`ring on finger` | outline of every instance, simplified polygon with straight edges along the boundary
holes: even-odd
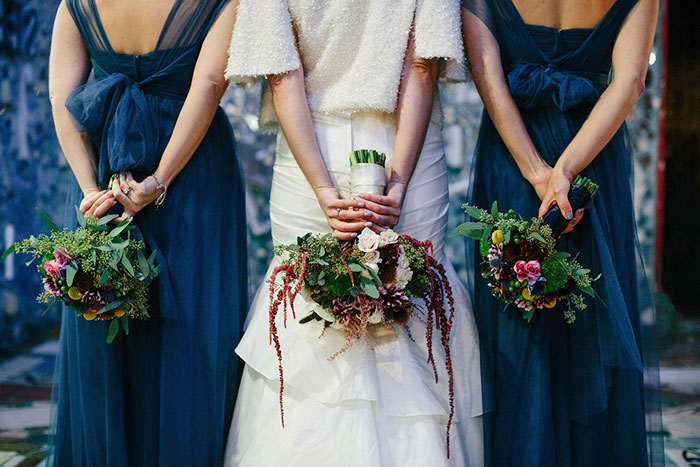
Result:
[[[126,189],[123,190],[123,193],[128,196],[128,195],[132,189],[130,186],[127,186]]]
[[[340,214],[342,210],[339,206],[338,208],[336,208],[337,217],[340,218]]]

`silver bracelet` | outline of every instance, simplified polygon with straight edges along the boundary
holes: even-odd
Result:
[[[165,200],[168,186],[161,183],[155,176],[156,175],[151,175],[151,176],[157,183],[156,192],[160,191],[158,190],[162,190],[162,191],[154,201],[153,203],[158,207],[162,205]]]

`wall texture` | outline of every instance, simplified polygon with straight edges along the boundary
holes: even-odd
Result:
[[[65,187],[71,175],[56,141],[47,94],[47,67],[51,28],[57,0],[4,0],[0,5],[0,146],[0,247],[43,229],[34,213],[34,206],[40,206],[48,212],[62,213]],[[229,89],[222,105],[231,118],[238,142],[239,157],[246,176],[249,237],[250,286],[253,291],[259,284],[270,257],[270,241],[267,202],[274,152],[274,137],[257,133],[258,87],[248,89]],[[481,103],[473,85],[461,84],[441,87],[446,119],[444,134],[452,200],[450,227],[463,220],[460,207],[466,198],[471,176],[472,156],[481,113]],[[656,61],[651,70],[648,88],[630,121],[635,151],[635,185],[639,231],[647,263],[651,264],[655,223],[654,219],[657,135],[658,126],[660,62]],[[50,327],[57,319],[56,310],[42,318],[43,308],[33,300],[41,285],[33,271],[24,267],[22,257],[14,257],[0,264],[0,352],[11,351],[34,334]],[[460,239],[448,243],[447,253],[464,275],[464,245]]]

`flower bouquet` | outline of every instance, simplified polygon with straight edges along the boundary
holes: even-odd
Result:
[[[559,303],[567,304],[562,311],[568,324],[575,322],[576,310],[583,310],[587,307],[583,296],[579,292],[595,297],[592,283],[600,277],[591,278],[589,269],[583,268],[569,253],[557,250],[555,246],[558,236],[569,222],[564,219],[564,228],[560,225],[563,218],[557,209],[554,215],[549,213],[542,218],[536,218],[526,221],[512,210],[502,213],[498,211],[498,204],[494,202],[490,212],[470,205],[464,205],[465,212],[477,221],[462,223],[450,236],[463,235],[478,241],[482,262],[482,276],[488,279],[493,296],[509,305],[513,305],[522,311],[524,319],[530,322],[536,310],[553,308]],[[585,177],[576,177],[569,196],[573,209],[577,210],[586,206],[597,192],[598,186]]]
[[[432,335],[434,326],[441,331],[441,342],[445,350],[450,393],[451,409],[448,425],[448,438],[453,411],[453,379],[449,343],[449,339],[454,313],[452,291],[444,269],[432,256],[432,245],[429,241],[423,242],[387,229],[379,234],[367,228],[352,242],[340,242],[330,234],[309,234],[299,237],[296,244],[275,247],[275,254],[282,258],[282,264],[273,270],[269,285],[270,303],[269,315],[270,337],[276,349],[279,362],[280,384],[280,405],[284,424],[284,413],[282,404],[283,382],[282,352],[278,335],[277,319],[281,310],[283,315],[283,324],[286,328],[288,308],[296,320],[294,302],[299,293],[315,310],[300,319],[300,323],[322,322],[324,334],[329,327],[343,331],[347,343],[331,359],[350,348],[357,339],[367,336],[370,330],[406,324],[412,318],[418,316],[417,306],[422,303],[427,329],[426,338],[429,357],[437,382],[437,371],[432,349]]]
[[[131,218],[124,220],[111,229],[109,223],[118,216],[110,215],[97,219],[93,217],[86,218],[76,206],[79,228],[59,230],[55,223],[41,210],[37,208],[38,213],[51,230],[51,235],[32,236],[14,244],[2,255],[3,259],[12,253],[29,253],[32,257],[27,266],[38,260],[37,270],[41,275],[45,290],[36,298],[39,302],[53,304],[60,301],[76,310],[78,315],[89,321],[111,321],[108,331],[107,343],[112,343],[121,329],[129,333],[129,318],[148,318],[148,286],[159,272],[155,262],[156,251],[146,258],[142,241],[132,239],[129,232],[135,228],[131,223]]]

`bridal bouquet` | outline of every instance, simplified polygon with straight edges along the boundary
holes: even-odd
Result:
[[[127,335],[129,331],[128,318],[148,318],[148,286],[159,272],[155,262],[155,250],[147,259],[144,253],[144,243],[131,238],[129,232],[134,229],[129,218],[110,229],[109,224],[118,215],[109,215],[98,219],[86,218],[76,206],[79,228],[59,230],[56,225],[44,212],[37,208],[38,213],[51,230],[51,235],[32,236],[14,244],[3,254],[3,258],[14,252],[31,254],[32,258],[27,267],[38,260],[37,270],[41,275],[45,290],[36,298],[39,302],[53,304],[60,301],[74,309],[78,315],[89,321],[111,321],[108,331],[107,343],[113,342],[121,327]]]
[[[495,201],[490,212],[470,205],[464,205],[465,212],[477,221],[462,223],[451,235],[463,235],[478,241],[482,262],[482,276],[488,279],[493,296],[500,300],[521,310],[525,319],[530,322],[536,310],[553,308],[559,303],[564,303],[564,317],[569,324],[575,322],[576,310],[584,310],[586,306],[582,293],[595,297],[592,283],[600,277],[593,279],[589,276],[590,270],[582,267],[569,253],[557,250],[555,246],[556,240],[568,223],[555,208],[542,217],[526,221],[512,210],[501,214]],[[596,194],[599,187],[584,177],[577,177],[568,196],[574,210],[584,208]]]

